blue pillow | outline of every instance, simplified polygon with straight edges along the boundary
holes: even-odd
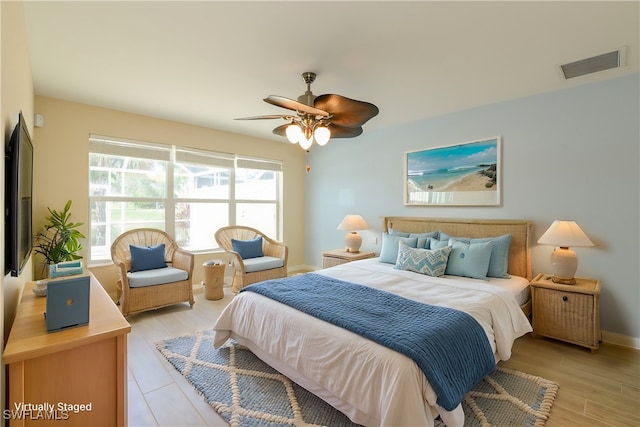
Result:
[[[493,245],[493,241],[474,243],[467,243],[450,239],[451,247],[451,251],[446,268],[446,274],[449,275],[461,276],[484,280],[488,280],[487,275]]]
[[[412,238],[414,237],[418,238],[417,246],[415,247],[420,248],[429,249],[429,244],[430,238],[438,238],[439,232],[435,231],[423,233],[411,233],[398,231],[389,227],[389,235],[401,237],[408,237]]]
[[[231,239],[232,246],[234,251],[239,253],[242,259],[245,259],[261,257],[263,256],[262,243],[262,237],[260,236],[254,239],[248,240],[241,240]]]
[[[390,228],[388,234],[391,235],[401,237],[409,237],[409,233],[405,232],[398,231],[394,229]]]
[[[493,248],[491,252],[491,257],[487,274],[488,277],[507,278],[511,277],[508,273],[508,261],[509,251],[512,239],[512,234],[506,234],[498,237],[482,238],[450,237],[456,241],[462,241],[468,243],[481,243],[490,241],[494,242]]]
[[[435,250],[430,250],[410,247],[404,243],[400,241],[397,261],[394,267],[395,269],[411,271],[422,274],[435,277],[440,277],[444,275],[446,269],[447,261],[451,251],[451,248],[447,246],[441,249]]]
[[[419,233],[410,233],[407,237],[418,237],[417,248],[430,249],[430,239],[438,239],[439,231],[433,231],[435,232]]]
[[[438,249],[440,249],[448,246],[449,241],[447,240],[439,240],[432,238],[431,237],[429,244],[429,249],[433,250]]]
[[[380,257],[380,261],[387,263],[395,264],[397,260],[399,247],[399,242],[403,242],[414,249],[417,245],[417,238],[401,237],[383,233],[382,238],[382,244]]]
[[[131,272],[142,271],[154,269],[164,268],[167,266],[165,258],[165,244],[162,243],[157,245],[148,247],[139,247],[141,246],[130,245],[131,265]]]

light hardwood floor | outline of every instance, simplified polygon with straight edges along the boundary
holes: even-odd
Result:
[[[544,338],[534,338],[528,335],[516,341],[511,360],[500,363],[504,366],[540,376],[559,383],[559,391],[547,427],[572,426],[640,426],[640,351],[603,343],[599,350],[592,353],[587,349]],[[196,293],[196,303],[192,309],[184,304],[128,317],[132,329],[128,341],[128,412],[129,426],[226,426],[225,422],[206,404],[202,398],[156,349],[154,343],[161,340],[191,333],[197,330],[210,328],[221,311],[232,298],[231,289],[225,287],[225,298],[217,301],[206,300],[202,292]]]

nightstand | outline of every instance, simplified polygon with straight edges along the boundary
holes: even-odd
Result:
[[[327,268],[346,263],[353,261],[376,257],[374,252],[361,251],[357,252],[348,252],[343,249],[334,249],[334,250],[323,251],[323,268]]]
[[[589,348],[593,351],[599,347],[601,337],[599,315],[599,297],[601,289],[601,281],[587,278],[576,278],[576,285],[569,285],[554,283],[549,274],[540,274],[531,281],[533,327],[534,333],[544,336],[561,340]]]

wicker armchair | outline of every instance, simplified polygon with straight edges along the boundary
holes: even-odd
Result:
[[[140,228],[127,231],[115,239],[111,247],[111,256],[114,263],[119,269],[120,277],[117,284],[117,296],[121,306],[122,315],[126,315],[159,308],[187,301],[192,307],[195,302],[193,294],[192,279],[194,264],[194,255],[179,248],[176,242],[165,232],[157,229],[147,228]],[[147,286],[132,287],[129,280],[129,276],[137,273],[131,273],[131,260],[130,245],[145,247],[153,246],[165,243],[165,259],[168,266],[187,272],[187,279],[159,284],[151,284]]]
[[[257,229],[245,226],[228,226],[219,229],[215,234],[215,239],[219,246],[223,248],[226,252],[232,255],[232,260],[234,267],[234,273],[232,285],[233,292],[237,293],[244,287],[250,284],[266,280],[287,277],[287,270],[288,248],[284,243],[273,240]],[[251,240],[262,236],[262,251],[265,258],[275,258],[283,265],[275,268],[270,267],[253,271],[256,267],[254,260],[260,262],[260,259],[245,260],[239,253],[234,250],[232,243],[232,239],[239,240]],[[247,268],[248,263],[251,263],[251,267]]]

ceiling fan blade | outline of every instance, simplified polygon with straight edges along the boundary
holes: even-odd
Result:
[[[362,127],[347,127],[338,125],[331,123],[328,127],[331,133],[331,139],[338,138],[352,138],[361,135],[363,131]]]
[[[286,137],[286,129],[289,125],[289,123],[287,123],[285,124],[274,128],[272,132],[277,135],[281,136]]]
[[[253,120],[272,119],[282,119],[289,120],[294,117],[290,115],[264,115],[262,116],[254,116],[248,117],[236,118],[233,120]]]
[[[324,94],[315,98],[314,107],[330,112],[331,116],[331,123],[337,125],[351,128],[360,127],[370,119],[379,113],[378,107],[368,102],[354,100],[340,95],[330,94]]]
[[[329,116],[328,112],[318,108],[314,108],[313,106],[309,106],[305,104],[285,97],[275,95],[271,95],[264,99],[265,102],[284,108],[296,111],[300,111],[304,113],[325,117]]]

